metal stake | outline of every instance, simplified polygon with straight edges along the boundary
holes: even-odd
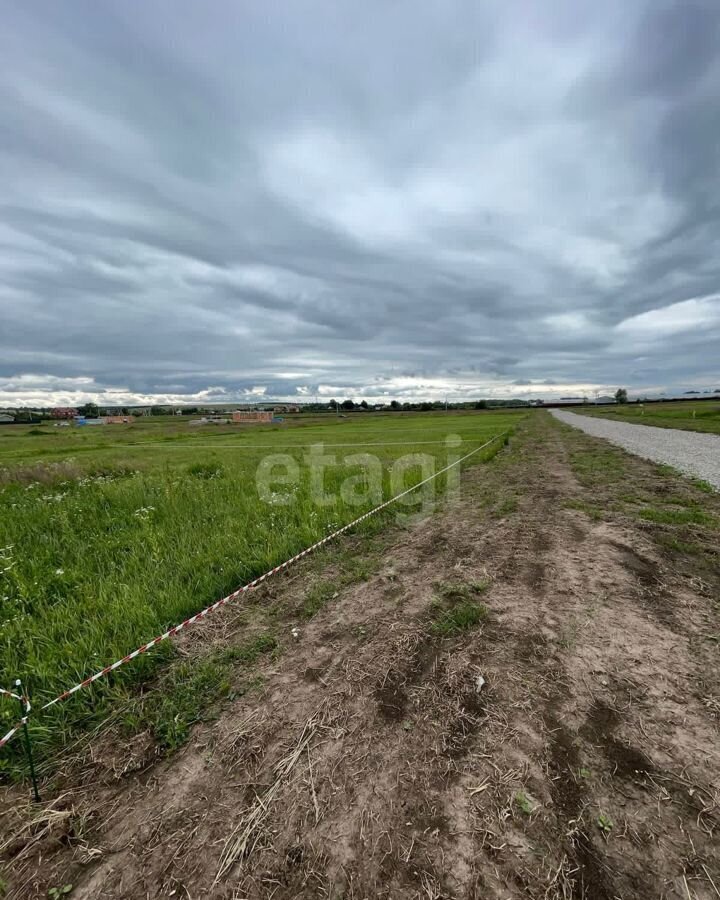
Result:
[[[32,748],[27,721],[23,721],[23,729],[25,741],[25,747],[29,765],[35,802],[42,802],[39,794],[32,752]],[[25,718],[26,712],[24,701],[20,698],[19,702],[22,717]],[[18,689],[18,693],[22,696],[21,679],[16,679],[16,686]]]

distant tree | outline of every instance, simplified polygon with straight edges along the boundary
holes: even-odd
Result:
[[[475,409],[487,409],[488,405],[486,400],[480,400],[475,403]]]
[[[88,402],[79,407],[78,408],[78,414],[85,417],[90,418],[96,418],[99,414],[99,408],[95,403]]]
[[[396,400],[392,400],[390,404],[390,408],[394,410],[400,409],[400,403]]]
[[[353,410],[355,407],[355,403],[351,399],[347,399],[342,402],[341,406],[345,410]]]
[[[618,388],[615,394],[615,399],[618,404],[624,404],[628,402],[627,390],[623,388]]]
[[[368,405],[367,401],[363,400],[362,400],[360,404],[360,407],[366,410],[368,409]]]
[[[338,404],[337,400],[333,399],[329,400],[329,405],[330,409],[336,410],[338,406]]]

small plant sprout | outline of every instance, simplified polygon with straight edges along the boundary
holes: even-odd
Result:
[[[522,790],[516,793],[514,800],[516,804],[525,815],[531,815],[534,809],[534,805],[528,796]]]
[[[48,897],[52,900],[59,900],[59,898],[66,896],[72,891],[73,885],[68,883],[63,885],[60,887],[51,887],[48,891]]]
[[[613,828],[613,822],[608,816],[602,813],[598,817],[597,824],[606,839],[609,835]]]

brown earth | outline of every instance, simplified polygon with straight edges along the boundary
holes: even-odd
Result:
[[[715,525],[657,524],[638,515],[649,503],[700,504],[711,516],[720,513],[720,501],[673,475],[554,423],[542,413],[528,417],[508,449],[490,463],[464,471],[460,496],[423,522],[389,530],[370,580],[344,588],[308,622],[292,617],[302,603],[303,579],[289,576],[256,595],[256,602],[285,603],[286,647],[278,658],[260,665],[264,687],[226,704],[217,720],[197,726],[189,743],[168,759],[157,758],[147,733],[120,744],[117,735],[106,735],[48,786],[56,797],[40,809],[19,805],[17,788],[5,797],[4,868],[9,898],[47,897],[49,888],[72,884],[71,898],[427,898],[720,898],[720,669],[720,572]],[[467,602],[484,604],[488,613],[478,625],[448,637],[435,623]]]

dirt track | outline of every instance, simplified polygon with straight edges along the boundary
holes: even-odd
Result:
[[[678,494],[695,503],[694,488],[618,451],[606,450],[623,470],[623,478],[583,477],[582,454],[596,452],[597,442],[554,423],[540,412],[495,462],[465,471],[461,498],[427,521],[390,533],[373,578],[339,592],[264,671],[264,688],[228,704],[218,720],[198,727],[190,744],[167,760],[155,761],[146,735],[113,749],[112,761],[93,753],[58,783],[53,816],[23,833],[24,813],[7,817],[13,839],[4,852],[10,898],[47,896],[48,886],[73,883],[72,898],[429,898],[710,898],[720,896],[720,733],[720,697],[717,532],[693,526],[693,553],[668,550],[667,528],[638,520],[627,497],[629,484],[645,498]],[[478,593],[489,614],[480,625],[455,637],[440,637],[429,624],[433,615],[467,591]],[[301,580],[286,579],[256,597],[297,608]],[[720,512],[720,500],[697,493],[705,508]]]

